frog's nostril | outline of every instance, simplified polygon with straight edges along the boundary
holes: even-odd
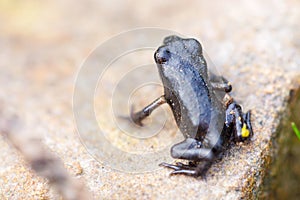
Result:
[[[171,52],[167,49],[158,49],[160,50],[156,51],[154,56],[155,58],[156,63],[162,64],[168,61],[171,55]]]
[[[160,55],[158,52],[156,53],[155,54],[155,59],[156,63],[161,64],[165,63],[166,61],[166,59],[165,59],[161,56]]]

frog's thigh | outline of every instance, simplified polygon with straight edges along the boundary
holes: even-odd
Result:
[[[171,150],[171,154],[173,158],[178,158],[182,159],[198,161],[203,160],[211,160],[215,157],[214,156],[212,149],[202,148],[200,148],[198,144],[200,142],[196,140],[191,138],[189,138],[185,140],[184,141],[173,146]]]

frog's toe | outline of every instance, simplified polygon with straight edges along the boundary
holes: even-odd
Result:
[[[169,164],[164,162],[160,164],[159,165],[159,166],[166,167],[172,169],[176,170],[174,171],[187,170],[192,170],[196,168],[193,166],[189,166],[191,165],[184,164],[180,162],[177,162],[175,165],[171,164]]]
[[[141,120],[131,117],[131,119],[134,123],[135,124],[141,127],[144,126],[144,125]]]
[[[159,166],[168,168],[176,170],[179,170],[183,167],[175,165],[163,162],[159,164]]]
[[[176,166],[181,167],[183,169],[188,169],[195,168],[196,167],[195,163],[191,162],[188,163],[190,164],[185,164],[181,162],[176,162]]]
[[[175,170],[171,172],[170,175],[183,174],[192,176],[196,176],[197,174],[196,170],[192,167],[188,165],[184,164],[180,162],[176,163],[176,165],[170,164],[163,162],[164,163],[160,163],[159,166],[165,167]]]
[[[179,170],[175,170],[170,173],[170,175],[182,174],[192,176],[198,176],[197,171],[193,169],[181,169]]]

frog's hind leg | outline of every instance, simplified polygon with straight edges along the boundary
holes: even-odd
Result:
[[[188,138],[185,140],[175,145],[171,148],[171,155],[173,158],[177,158],[182,159],[193,161],[210,160],[214,158],[214,151],[211,149],[207,148],[203,148],[201,142],[193,138]]]
[[[177,158],[193,161],[202,161],[196,165],[194,163],[191,165],[187,165],[180,163],[178,163],[175,165],[170,164],[166,163],[161,163],[160,166],[170,168],[174,170],[171,174],[184,174],[192,176],[203,176],[209,168],[216,157],[216,152],[212,149],[205,148],[201,147],[201,142],[195,139],[191,138],[187,138],[187,139],[180,143],[173,146],[171,150],[171,153],[172,157]]]

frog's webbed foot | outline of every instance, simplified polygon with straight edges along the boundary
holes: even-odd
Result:
[[[164,162],[159,165],[160,166],[168,168],[175,170],[171,172],[170,175],[182,174],[197,177],[202,176],[200,177],[205,178],[205,175],[212,163],[211,161],[203,161],[196,166],[192,165],[192,166],[181,163],[176,163],[176,165],[165,163]]]
[[[136,112],[134,112],[134,106],[132,105],[130,109],[130,113],[129,117],[127,114],[126,116],[122,115],[118,115],[118,118],[121,119],[131,122],[132,122],[137,125],[142,127],[143,125],[142,120],[145,118],[140,117],[143,115],[140,112],[142,111]]]
[[[130,118],[135,124],[139,126],[143,126],[142,120],[147,117],[143,111],[143,110],[138,112],[134,112],[134,106],[131,106],[130,113]]]
[[[154,110],[158,107],[166,102],[164,95],[162,95],[162,96],[158,98],[150,104],[144,108],[140,111],[136,112],[133,111],[133,106],[131,107],[130,116],[130,117],[134,123],[140,126],[144,126],[143,125],[142,121],[151,114],[153,110]]]

